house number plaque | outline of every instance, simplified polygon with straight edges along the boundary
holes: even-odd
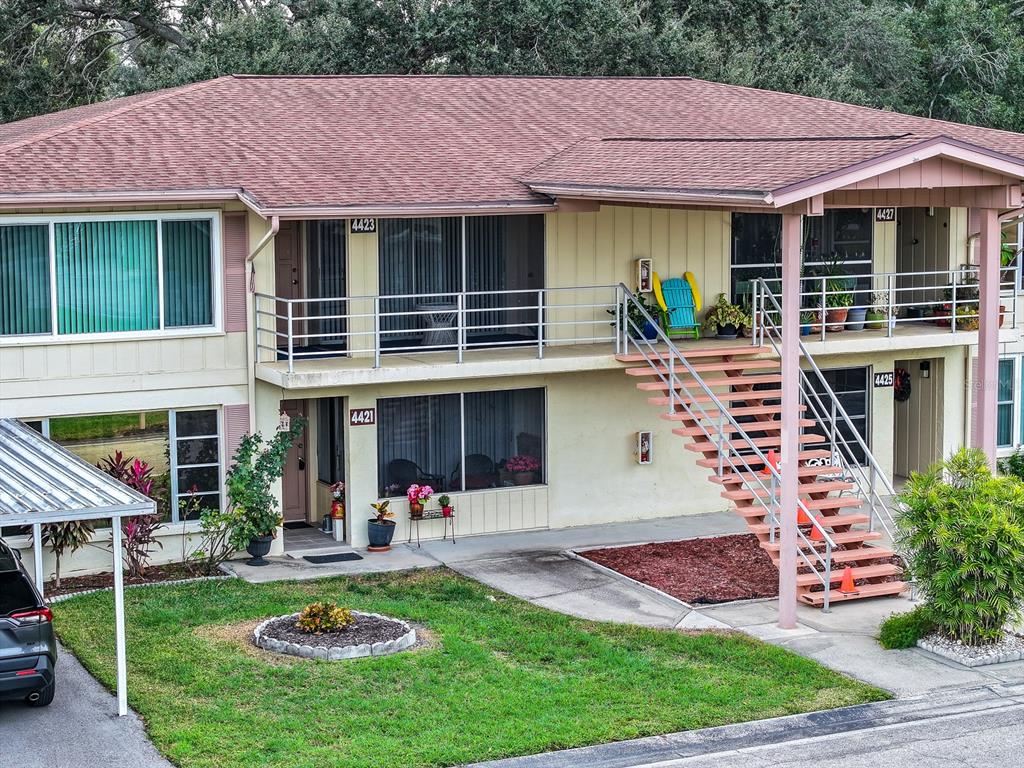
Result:
[[[376,219],[372,218],[356,218],[350,220],[350,233],[354,234],[363,233],[376,233]]]
[[[376,408],[360,408],[358,409],[350,409],[350,426],[357,426],[372,425],[376,424]]]

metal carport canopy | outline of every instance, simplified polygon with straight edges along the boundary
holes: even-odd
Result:
[[[0,526],[32,526],[36,583],[42,593],[43,585],[41,524],[101,518],[111,518],[114,581],[118,711],[121,716],[127,713],[126,666],[124,616],[121,517],[156,514],[156,502],[128,487],[21,422],[13,419],[0,419]]]

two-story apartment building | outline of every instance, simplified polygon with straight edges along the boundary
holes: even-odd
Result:
[[[399,540],[409,533],[404,490],[422,482],[454,497],[458,535],[567,526],[721,510],[748,491],[731,487],[708,444],[683,445],[719,419],[719,438],[747,423],[757,448],[785,453],[787,349],[807,373],[801,401],[820,417],[802,426],[801,478],[840,460],[895,482],[969,441],[989,450],[1022,442],[1018,259],[998,264],[1000,225],[1019,249],[1024,136],[685,78],[234,77],[98,104],[0,127],[0,416],[21,418],[94,461],[116,448],[151,462],[167,478],[169,535],[190,528],[200,506],[224,504],[223,475],[239,437],[248,430],[273,431],[285,413],[309,420],[280,485],[285,521],[316,523],[330,508],[329,484],[346,482],[348,515],[336,538],[364,547],[369,503],[394,496]],[[664,280],[689,273],[703,300],[698,319],[720,294],[749,311],[754,327],[736,341],[676,337],[680,369],[665,374],[667,341],[638,342],[646,325],[635,296],[656,307],[650,270]],[[821,313],[850,306],[879,310],[864,324]],[[441,536],[443,521],[428,521],[422,535]],[[830,492],[808,486],[808,500]]]

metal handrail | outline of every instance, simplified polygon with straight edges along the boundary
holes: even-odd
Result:
[[[345,356],[355,353],[373,354],[375,368],[382,366],[382,353],[455,351],[461,364],[464,351],[501,347],[536,348],[538,358],[543,358],[545,348],[553,345],[618,342],[618,333],[581,330],[611,325],[607,316],[617,312],[620,304],[617,284],[592,286],[486,291],[463,291],[290,299],[263,293],[255,294],[256,348],[286,361],[289,373],[294,372],[295,360],[333,355]],[[403,344],[403,339],[424,334],[430,331],[451,331],[452,342]],[[381,309],[387,302],[443,302],[451,305],[451,311],[432,308],[413,308]],[[533,331],[532,335],[513,340],[475,340],[471,334],[487,332],[500,333]],[[419,327],[418,319],[434,316],[443,311],[452,314],[452,325],[437,328]],[[500,306],[466,306],[478,297],[504,297]],[[336,350],[307,350],[309,339],[338,346]],[[308,324],[335,322],[335,327],[314,332]],[[555,329],[571,327],[581,329],[568,335],[561,334]],[[585,294],[566,303],[561,297],[581,292]],[[358,338],[366,341],[357,349],[350,349],[349,345]],[[393,320],[403,327],[387,327]],[[499,322],[487,323],[487,314]],[[576,316],[565,318],[565,312],[573,312]],[[517,298],[528,300],[511,305]],[[602,292],[608,296],[607,301],[600,298]]]
[[[831,441],[833,461],[837,455],[842,462],[841,468],[855,483],[859,492],[868,502],[871,511],[870,524],[873,529],[876,518],[894,543],[895,522],[891,510],[885,503],[875,484],[880,483],[891,498],[897,495],[889,476],[884,472],[820,369],[802,341],[798,340],[799,352],[809,365],[808,369],[800,369],[801,395],[821,423],[831,423],[832,430]],[[776,353],[781,354],[781,327],[772,319],[775,314],[781,316],[781,305],[761,279],[757,279],[762,289],[758,297],[763,310],[766,302],[771,302],[772,311],[763,311],[760,337],[762,345],[766,337]],[[855,444],[863,454],[868,464],[869,472],[857,461],[847,439],[839,433],[837,419],[845,425]],[[814,374],[819,387],[813,387],[807,370]],[[846,449],[846,453],[835,450],[841,446]],[[879,514],[879,508],[885,511],[885,515]],[[822,400],[823,394],[830,407]]]
[[[886,335],[892,337],[898,324],[934,321],[949,325],[950,331],[971,330],[962,326],[966,323],[980,318],[979,301],[976,295],[980,268],[975,265],[965,265],[954,269],[905,272],[886,272],[836,276],[821,275],[801,276],[800,310],[817,315],[812,325],[823,342],[828,329],[846,329],[855,325],[849,318],[842,321],[825,319],[829,310],[842,308],[837,306],[829,307],[830,299],[839,295],[852,296],[852,306],[880,310],[884,318]],[[1017,327],[1017,307],[1022,285],[1021,276],[1022,265],[1018,264],[999,269],[1002,275],[1010,274],[1010,279],[999,279],[1000,296],[1010,300],[1010,307],[1001,315],[1010,320],[1010,327]],[[759,278],[752,279],[754,287],[752,302],[756,309],[759,297],[758,291],[767,292],[770,285],[779,289],[770,292],[777,296],[781,289],[781,278]],[[898,285],[896,281],[909,279],[936,282],[928,285]],[[931,310],[931,316],[905,316],[911,308]],[[855,281],[868,281],[870,287],[858,288]],[[951,296],[934,298],[935,293],[947,291]],[[761,317],[755,313],[753,320],[755,328]],[[916,300],[896,301],[899,295]],[[845,281],[843,285],[834,285],[837,280]],[[847,287],[852,280],[854,287]]]
[[[708,440],[718,446],[718,473],[721,477],[727,467],[736,473],[746,472],[759,488],[748,480],[747,485],[752,495],[751,504],[764,507],[769,526],[769,540],[774,543],[777,530],[781,525],[777,508],[780,503],[781,474],[687,359],[661,327],[624,284],[620,284],[622,306],[618,314],[621,339],[617,346],[625,351],[632,344],[667,388],[670,413],[679,413],[677,406],[681,407]],[[808,508],[803,500],[798,497],[797,506],[808,518],[821,537],[820,541],[813,540],[797,527],[798,540],[804,545],[797,548],[798,556],[824,586],[823,609],[828,611],[831,586],[832,553],[836,545],[831,535]],[[694,395],[683,379],[684,374],[699,388],[700,396],[706,397],[714,407],[709,411]],[[753,459],[729,446],[734,442],[742,443]],[[656,330],[656,339],[648,339],[643,331],[648,326]],[[644,322],[643,327],[630,317],[631,310],[638,313]],[[817,547],[818,542],[825,545],[824,556]],[[715,427],[709,428],[705,420],[712,422]],[[764,471],[768,472],[766,485]]]

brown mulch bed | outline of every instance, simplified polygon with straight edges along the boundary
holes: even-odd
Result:
[[[744,534],[594,550],[581,553],[587,558],[691,604],[711,604],[743,599],[776,597],[778,593],[778,571],[768,555],[760,546],[757,537],[751,534]]]
[[[180,563],[151,566],[147,567],[143,578],[132,578],[124,573],[124,585],[135,585],[195,578],[208,575],[189,565]],[[108,572],[89,575],[62,578],[60,588],[55,587],[55,581],[46,581],[43,589],[47,598],[81,591],[113,587],[113,574]],[[212,575],[224,575],[219,572]]]

